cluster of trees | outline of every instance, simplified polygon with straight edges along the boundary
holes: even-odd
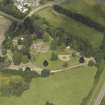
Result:
[[[5,81],[1,81],[0,90],[2,95],[6,96],[17,95],[15,96],[20,96],[23,92],[24,91],[29,88],[28,84],[26,83],[22,77],[18,76],[13,76],[15,77],[8,77],[9,79],[8,83],[5,79]]]
[[[18,7],[14,6],[14,4],[13,0],[1,0],[0,3],[0,10],[1,10],[7,13],[19,18],[23,18],[26,14],[21,13],[17,8]]]
[[[10,61],[6,56],[2,57],[1,55],[0,58],[0,68],[3,68],[9,66],[11,62]]]
[[[12,39],[11,38],[7,39],[3,42],[3,54],[6,55],[7,51],[6,50],[10,49],[12,52],[13,56],[13,60],[14,64],[19,65],[21,62],[26,63],[31,59],[30,50],[29,52],[30,48],[30,47],[32,43],[32,37],[30,34],[30,38],[28,35],[25,35],[21,37],[25,39],[24,40],[18,39],[17,42],[18,40],[18,45],[14,46],[13,43]],[[22,46],[22,48],[20,49],[17,47]]]
[[[104,34],[103,40],[100,47],[97,52],[95,56],[96,60],[99,62],[101,61],[99,60],[105,59],[105,36]]]
[[[5,77],[9,79],[1,80],[0,81],[0,91],[3,96],[18,96],[22,95],[22,94],[25,90],[29,89],[29,86],[31,81],[33,77],[36,78],[34,77],[39,77],[38,73],[34,71],[30,71],[32,70],[28,67],[27,66],[23,72],[23,69],[15,70],[8,69],[4,69],[0,70],[0,74],[1,72],[4,77],[7,76]]]
[[[45,105],[55,105],[51,102],[47,101]]]
[[[101,32],[105,32],[105,26],[102,25],[98,23],[86,16],[84,16],[78,13],[73,12],[62,7],[57,5],[54,5],[53,9],[54,7],[54,11],[55,10],[60,13],[65,15],[77,21],[81,22],[81,23],[93,28]]]
[[[50,70],[46,69],[45,69],[41,71],[41,77],[48,77],[50,74]]]
[[[22,54],[21,52],[17,51],[16,50],[13,54],[13,61],[15,65],[18,65],[22,63],[28,63],[29,60],[27,56]]]
[[[78,35],[73,35],[67,32],[62,28],[61,27],[57,28],[54,27],[50,25],[49,24],[44,18],[41,18],[37,16],[33,16],[32,18],[26,18],[23,23],[17,26],[17,23],[13,23],[7,33],[6,39],[3,44],[4,48],[7,49],[13,49],[14,52],[14,50],[12,44],[12,39],[18,35],[22,35],[21,34],[25,35],[24,37],[25,41],[21,43],[19,40],[19,44],[25,45],[24,46],[24,48],[17,54],[14,55],[20,55],[19,53],[25,54],[28,58],[31,58],[29,53],[29,49],[32,43],[33,38],[31,34],[36,33],[34,34],[38,36],[34,36],[38,38],[43,38],[44,33],[46,32],[53,37],[54,40],[52,42],[50,48],[53,50],[55,50],[59,48],[65,48],[66,46],[70,46],[75,49],[82,53],[82,55],[89,56],[93,56],[96,52],[98,50],[93,48],[89,41],[85,39],[83,39],[77,36]],[[72,13],[69,11],[67,11],[61,7],[55,5],[54,8],[57,11],[69,16],[69,15],[76,18],[75,16],[77,16],[78,20],[77,18],[78,22],[81,17],[76,15],[78,14]],[[90,24],[90,22],[93,26],[94,27],[98,25],[98,24],[93,22],[94,21],[87,19],[89,18],[83,17],[84,18],[83,23],[87,25],[87,23]],[[52,54],[53,57],[52,60],[57,58],[56,54]],[[47,41],[48,39],[48,35],[46,39]],[[100,54],[101,53],[96,53],[98,54]],[[17,30],[14,29],[18,28],[17,29]],[[13,57],[16,58],[18,57]],[[94,23],[94,25],[92,24]],[[88,22],[89,20],[89,23]]]
[[[47,35],[44,37],[43,36],[47,27],[47,23],[43,18],[39,18],[39,17],[34,16],[31,18],[26,18],[23,23],[19,24],[15,22],[12,24],[6,34],[6,38],[3,43],[2,46],[3,44],[3,49],[8,50],[8,49],[12,50],[13,54],[13,60],[15,64],[19,64],[23,61],[24,62],[28,62],[29,59],[30,61],[31,57],[30,52],[29,50],[33,40],[33,37],[38,38],[43,38],[45,39],[43,40],[48,40],[48,35]],[[21,41],[19,38],[18,43],[18,45],[23,45],[24,47],[20,50],[19,51],[16,45],[14,48],[12,41],[15,37],[18,37],[16,36],[22,37],[25,39]],[[36,36],[33,36],[34,35]]]
[[[66,46],[70,46],[74,49],[80,52],[81,52],[81,54],[86,56],[90,56],[94,55],[94,54],[96,50],[97,49],[93,49],[92,44],[86,39],[81,38],[76,35],[71,34],[67,32],[61,28],[55,28],[51,26],[49,26],[49,29],[48,27],[47,31],[53,38],[54,39],[51,44],[50,48],[53,50],[55,50],[59,48],[65,48]]]
[[[96,61],[95,67],[96,66],[97,67],[97,71],[95,77],[94,83],[92,88],[87,97],[84,98],[81,104],[82,105],[86,105],[86,104],[91,97],[92,93],[96,87],[99,79],[105,67],[105,34],[102,42],[102,43],[100,47],[97,51],[94,56]],[[94,65],[93,61],[91,61],[87,64],[90,66]]]
[[[92,55],[95,56],[96,61],[99,62],[101,61],[99,60],[105,59],[105,52],[104,54],[105,50],[105,46],[104,48],[105,44],[105,34],[104,36],[102,44],[99,49],[96,49],[92,48],[92,47],[88,40],[85,40],[80,38],[76,36],[76,37],[73,35],[68,35],[71,37],[67,38],[66,42],[68,43],[69,42],[72,44],[70,45],[74,47],[73,48],[80,50],[80,53],[82,50],[83,55],[88,56],[88,55]],[[80,14],[73,12],[62,7],[57,5],[56,5],[52,8],[58,12],[63,14],[71,18],[75,19],[75,20],[80,22],[90,27],[94,28],[99,31],[104,32],[105,32],[105,27],[101,25],[93,20],[92,20],[89,18],[85,16],[83,16]],[[62,39],[64,39],[63,37]]]
[[[46,22],[44,18],[41,18],[37,16],[33,16],[32,18],[26,18],[22,24],[20,24],[20,26],[18,30],[22,30],[20,31],[29,33],[33,34],[31,33],[36,33],[37,37],[40,38],[41,38],[44,33],[44,32],[46,28]]]
[[[97,63],[96,64],[97,69],[98,67],[97,72],[95,77],[97,80],[100,76],[100,75],[104,69],[105,65],[105,34],[101,45],[97,52],[96,51],[95,58]]]

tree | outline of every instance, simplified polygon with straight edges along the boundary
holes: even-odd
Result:
[[[68,67],[68,62],[64,62],[65,63],[61,66],[65,67]]]
[[[29,32],[29,33],[33,33],[34,31],[34,26],[31,18],[27,18],[24,20],[23,27],[23,28]]]
[[[34,76],[34,71],[33,73],[30,67],[26,67],[25,71],[24,72],[24,76],[26,81],[28,82],[32,81],[31,80]]]
[[[55,105],[51,102],[47,101],[45,105]]]
[[[84,57],[80,57],[79,61],[80,63],[84,63],[85,61]]]
[[[95,61],[91,60],[88,62],[88,66],[94,66],[95,65]]]
[[[50,70],[46,69],[45,69],[41,71],[41,76],[44,77],[48,77],[50,74]]]
[[[30,67],[26,67],[25,71],[28,72],[32,71],[31,70],[31,68]]]
[[[48,61],[46,59],[43,63],[43,66],[47,67],[48,65]]]

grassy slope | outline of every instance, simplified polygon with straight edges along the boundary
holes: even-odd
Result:
[[[91,88],[93,83],[94,77],[96,70],[93,66],[93,68],[87,67],[81,67],[83,68],[79,68],[76,70],[66,72],[62,72],[49,77],[50,78],[39,78],[33,79],[32,83],[31,84],[30,89],[24,93],[21,97],[0,97],[0,105],[44,105],[46,101],[50,100],[50,101],[55,103],[55,105],[80,105],[80,103],[84,97],[86,97],[88,93]]]
[[[96,48],[99,47],[103,37],[103,33],[96,31],[96,30],[82,24],[72,19],[62,16],[61,16],[58,14],[54,14],[54,12],[52,8],[47,8],[43,10],[38,13],[39,16],[40,14],[40,16],[45,18],[50,24],[55,26],[56,27],[63,27],[66,31],[70,33],[70,34],[77,35],[82,38],[85,39],[89,40],[89,41],[93,46],[94,47]]]
[[[62,5],[64,8],[68,9],[77,13],[79,13],[83,15],[83,16],[87,16],[93,20],[105,26],[105,16],[102,11],[100,7],[98,6],[100,5],[96,5],[94,2],[94,4],[90,3],[91,2],[87,0],[74,0],[74,2],[70,3],[66,3]],[[90,0],[93,1],[95,0]]]

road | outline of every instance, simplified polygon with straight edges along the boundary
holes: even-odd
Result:
[[[1,15],[9,19],[17,22],[21,22],[21,19],[19,19],[13,16],[2,11],[0,11],[0,15]]]
[[[105,94],[105,82],[101,89],[98,96],[97,97],[94,105],[100,105],[103,98],[104,98]]]
[[[27,17],[31,17],[34,13],[39,11],[43,9],[48,7],[53,6],[54,3],[52,2],[53,3],[49,3],[38,7],[33,10],[26,16],[25,17],[24,19],[19,19],[13,16],[2,11],[0,11],[0,15],[1,15],[9,19],[17,22],[20,23],[24,22],[24,21]]]
[[[50,7],[51,7],[55,4],[60,4],[64,2],[64,0],[63,0],[59,2],[52,2],[39,6],[36,8],[36,5],[34,10],[33,8],[32,12],[31,10],[29,14],[22,19],[19,19],[9,14],[2,11],[0,11],[0,14],[5,17],[9,19],[17,22],[20,23],[24,22],[24,20],[28,17],[30,17],[35,13],[45,8]]]
[[[62,4],[60,3],[64,3],[64,1],[62,0],[63,1],[55,2],[50,2],[46,4],[40,6],[32,10],[24,19],[24,20],[28,17],[30,17],[35,13],[39,11],[48,7],[51,7],[56,4],[57,5]]]
[[[48,3],[38,7],[31,11],[25,18],[30,17],[35,13],[45,8],[53,6],[54,3],[52,2],[53,3]]]

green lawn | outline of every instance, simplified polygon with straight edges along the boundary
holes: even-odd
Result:
[[[58,69],[63,69],[64,67],[63,68],[64,62],[58,59],[54,61],[51,61],[51,51],[48,52],[43,54],[44,53],[38,53],[34,52],[34,55],[32,57],[33,59],[32,60],[34,64],[40,67],[44,68],[43,63],[46,59],[47,60],[49,64],[47,68],[52,70],[53,68],[53,70]],[[70,57],[70,61],[68,61],[68,67],[72,66],[80,64],[79,63],[79,58],[77,57]]]
[[[100,45],[103,37],[103,33],[99,32],[96,30],[85,25],[70,18],[68,18],[62,15],[55,13],[53,9],[51,8],[47,8],[43,10],[39,12],[38,11],[38,15],[44,18],[52,25],[56,27],[61,27],[67,32],[70,34],[78,36],[82,38],[82,39],[86,39],[91,43],[94,48],[98,48]],[[71,4],[72,6],[72,3]]]
[[[92,87],[95,73],[96,72],[96,68],[92,67],[80,67],[82,68],[75,69],[71,71],[64,72],[58,73],[53,75],[48,78],[39,78],[33,79],[31,83],[30,88],[27,92],[26,90],[23,95],[19,97],[5,97],[1,96],[0,99],[0,105],[45,105],[46,100],[47,101],[50,101],[54,103],[54,105],[80,105],[81,102],[83,98],[87,96],[89,92]]]
[[[51,55],[51,52],[43,53],[45,54],[41,53],[38,53],[34,52],[32,59],[33,63],[36,63],[34,64],[40,67],[43,67],[44,69],[43,63],[46,59],[49,63],[48,68],[51,69],[58,69],[62,67],[61,64],[62,66],[63,62],[58,60],[57,61],[53,61],[53,63],[50,59]]]
[[[31,51],[32,58],[31,62],[32,60],[32,64],[33,62],[36,66],[44,68],[43,63],[46,59],[48,62],[48,67],[47,68],[51,70],[53,69],[53,70],[66,68],[63,66],[65,63],[66,62],[59,60],[59,57],[58,59],[53,61],[51,60],[52,54],[52,52],[55,52],[49,49],[48,52],[43,53],[41,52],[37,52],[35,48],[34,50],[33,48],[29,51]],[[62,49],[64,50],[59,50],[55,51],[58,57],[58,55],[69,55],[71,56],[70,59],[67,63],[68,63],[68,67],[72,66],[80,64],[79,63],[79,57],[78,56],[74,57],[72,55],[71,57],[73,51],[71,50],[73,49],[66,50],[68,49]]]

